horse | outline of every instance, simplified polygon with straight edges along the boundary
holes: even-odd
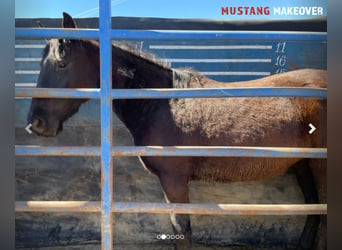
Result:
[[[136,146],[158,145],[163,146],[254,146],[283,147],[326,147],[326,100],[317,98],[260,97],[211,98],[137,99],[113,100],[113,110],[130,132]],[[188,183],[195,180],[225,182],[236,182],[260,180],[283,174],[291,167],[295,168],[298,181],[303,192],[306,203],[326,202],[326,159],[215,157],[139,157],[146,169],[156,175],[159,179],[167,202],[174,203],[189,203],[189,194]],[[226,83],[214,81],[191,69],[175,69],[164,63],[150,53],[138,51],[124,43],[112,42],[112,74],[113,88],[121,89],[156,88],[213,88],[226,87]],[[42,88],[100,88],[100,73],[99,42],[94,40],[64,39],[48,39],[42,55],[40,72],[37,87]],[[36,134],[46,137],[55,136],[62,131],[64,122],[77,112],[86,99],[43,99],[33,98],[28,115],[27,121],[32,124],[32,129]],[[255,80],[228,83],[231,88],[247,87],[303,87],[326,88],[327,74],[325,70],[311,69],[301,69],[270,76]],[[191,249],[191,228],[189,214],[170,214],[174,234],[185,236],[176,240],[176,249]],[[312,249],[315,245],[316,235],[322,221],[319,215],[308,215],[297,249]],[[75,21],[69,14],[63,13],[62,28],[77,28]],[[308,132],[308,123],[316,124],[317,130],[311,136]]]

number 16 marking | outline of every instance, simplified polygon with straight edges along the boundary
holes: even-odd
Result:
[[[276,60],[276,61],[275,65],[277,66],[281,66],[281,67],[285,66],[287,58],[286,59],[286,55],[279,55]]]

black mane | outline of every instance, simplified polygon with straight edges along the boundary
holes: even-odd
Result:
[[[163,60],[159,58],[154,54],[150,52],[143,50],[138,50],[135,46],[128,42],[124,41],[112,41],[112,46],[116,48],[118,48],[133,55],[141,58],[145,60],[158,65],[166,69],[170,69],[171,67],[171,63],[166,60]]]
[[[181,68],[175,69],[171,68],[171,63],[166,60],[162,60],[152,53],[147,51],[138,50],[135,46],[128,42],[123,41],[112,41],[112,46],[113,55],[116,55],[113,53],[120,51],[120,54],[124,54],[127,61],[133,60],[137,59],[149,65],[153,65],[157,67],[161,70],[172,71],[172,85],[165,87],[176,88],[203,87],[198,79],[202,77],[199,73],[194,70],[190,68]],[[77,42],[76,45],[82,47],[89,53],[99,53],[99,45],[98,41],[92,40],[72,40],[50,39],[45,47],[42,52],[41,64],[45,59],[48,55],[51,49],[57,50],[59,54],[59,58],[63,56],[63,51],[67,49],[69,44]],[[137,86],[132,85],[131,88],[137,88]],[[195,79],[194,80],[191,85],[191,79]]]
[[[147,51],[143,51],[139,50],[131,44],[127,42],[123,42],[113,41],[112,43],[113,47],[121,50],[127,53],[133,57],[139,58],[145,61],[150,64],[150,63],[160,67],[163,69],[172,71],[173,75],[172,88],[180,88],[199,87],[203,87],[198,79],[202,77],[198,72],[190,68],[179,68],[177,69],[171,68],[171,63],[166,60],[162,60],[152,53]],[[191,85],[191,79],[195,79],[194,80]]]

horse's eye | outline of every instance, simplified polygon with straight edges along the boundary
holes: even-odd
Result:
[[[59,65],[60,68],[65,68],[66,67],[66,63],[64,62],[60,62]]]

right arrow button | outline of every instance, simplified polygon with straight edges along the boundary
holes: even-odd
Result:
[[[316,127],[314,125],[310,123],[309,126],[311,129],[310,128],[309,134],[313,134],[313,133],[316,129]]]

